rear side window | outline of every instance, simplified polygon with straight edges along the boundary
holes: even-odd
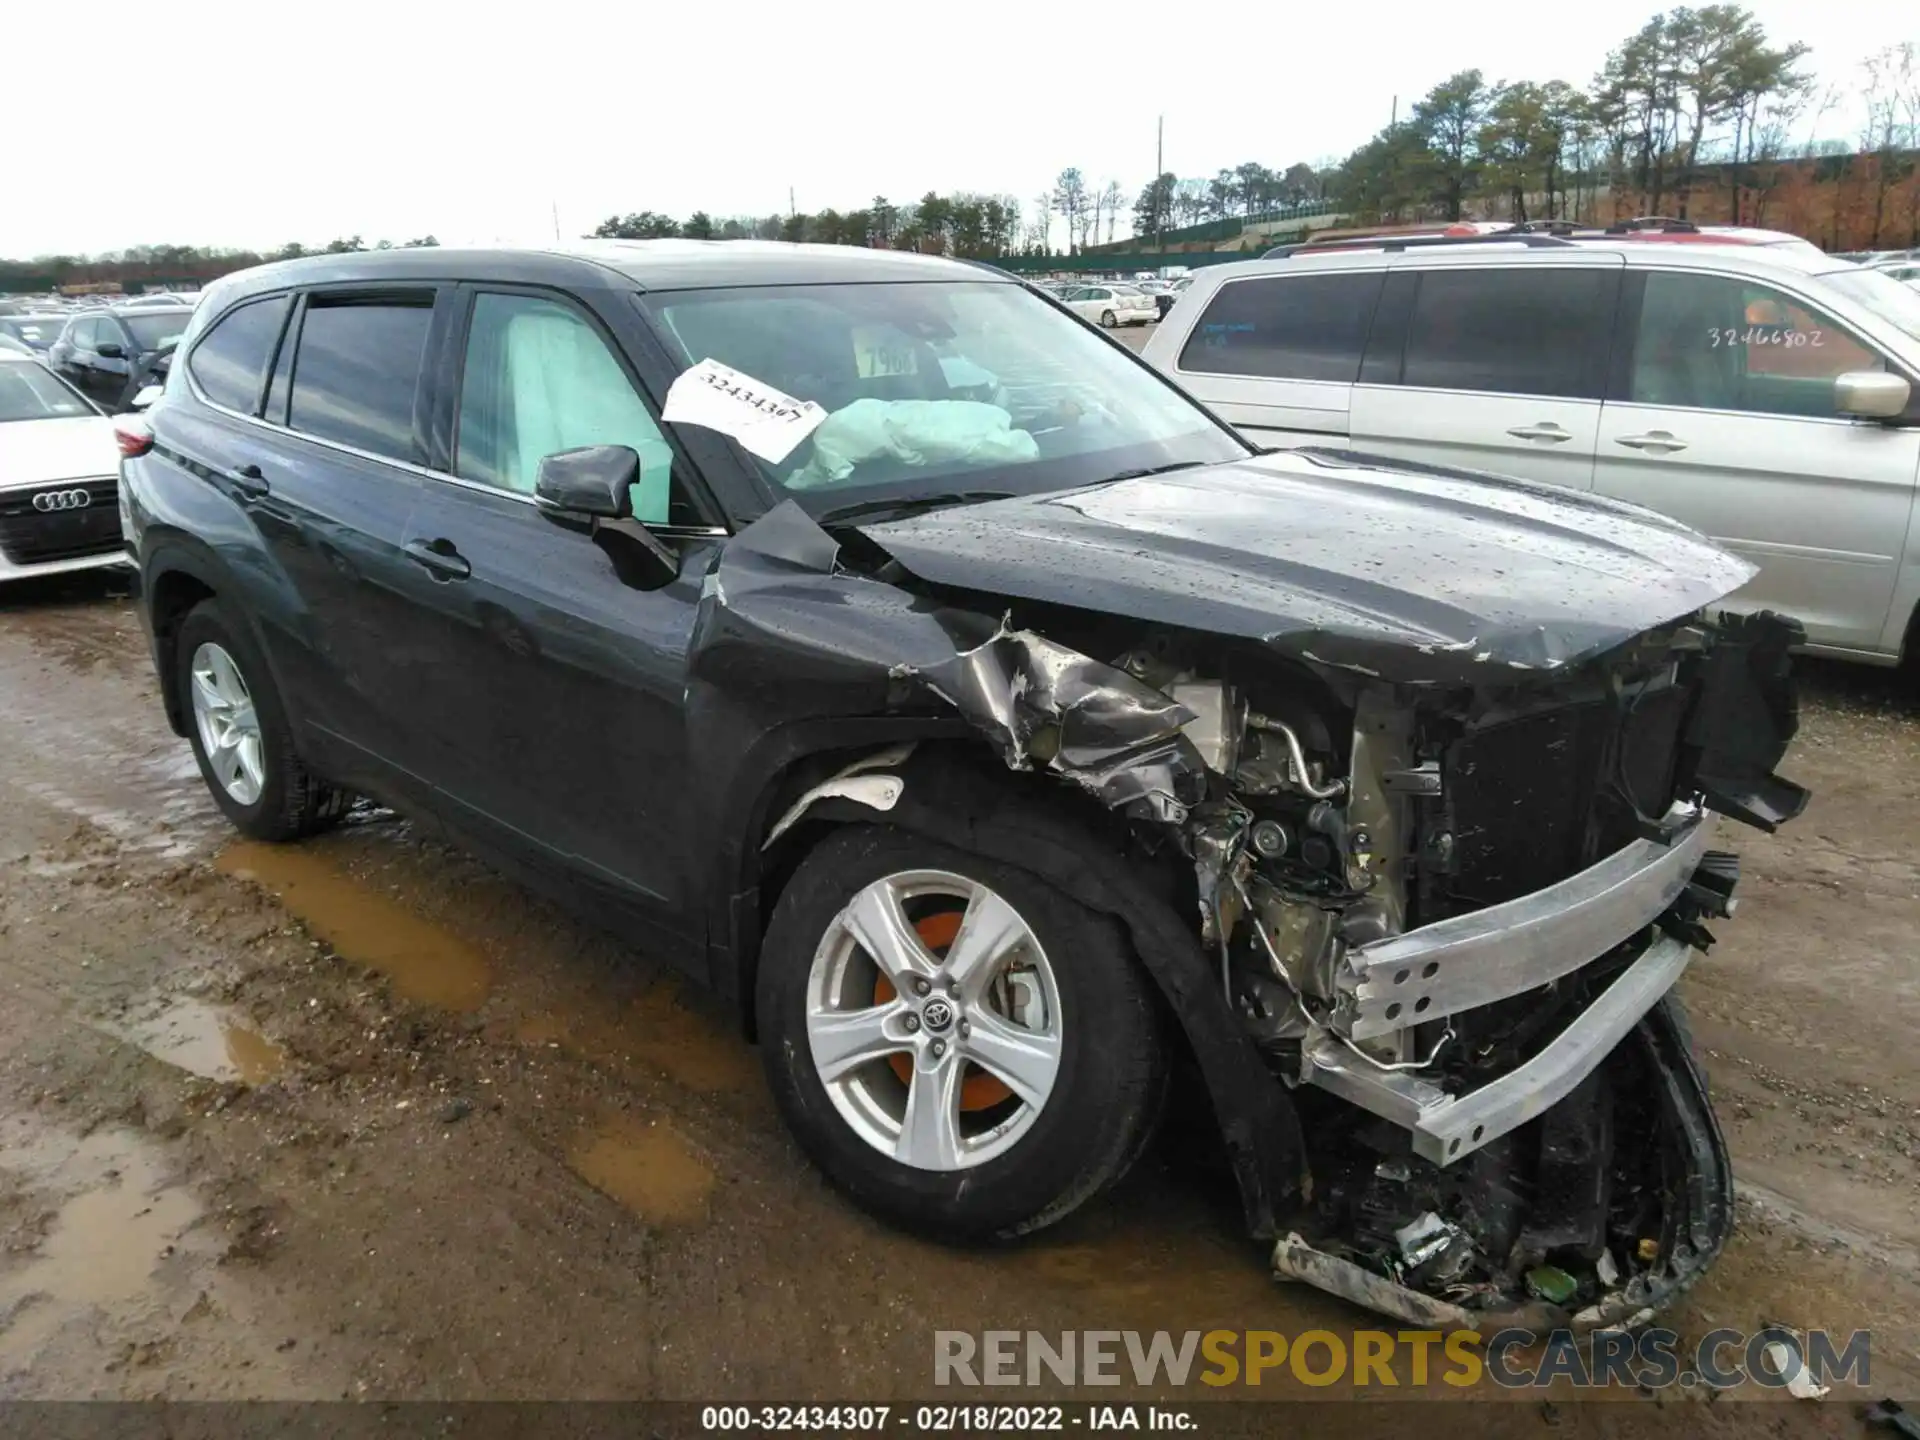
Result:
[[[1355,274],[1325,274],[1243,280],[1226,283],[1206,308],[1182,352],[1178,368],[1189,372],[1351,383],[1357,378],[1374,308],[1382,283],[1382,272]]]
[[[289,425],[293,430],[409,462],[416,460],[413,416],[432,311],[432,292],[413,295],[342,299],[310,295],[300,330],[292,380]]]
[[[1509,394],[1598,399],[1603,394],[1619,280],[1616,269],[1531,268],[1423,271],[1409,321],[1401,383],[1407,386]]]
[[[266,368],[273,355],[290,301],[287,296],[278,296],[242,305],[221,318],[194,346],[186,367],[204,396],[215,405],[247,415],[256,413]]]

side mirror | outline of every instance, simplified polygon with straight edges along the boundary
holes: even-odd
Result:
[[[535,500],[542,513],[564,526],[587,522],[594,544],[610,559],[621,582],[641,591],[662,588],[679,574],[678,552],[633,517],[633,491],[642,480],[641,458],[633,448],[620,445],[598,445],[552,453],[542,458],[536,473]]]
[[[535,501],[544,510],[596,518],[623,519],[632,516],[631,487],[640,479],[640,461],[637,452],[628,446],[598,445],[556,452],[543,457],[536,472]]]
[[[143,411],[151,407],[163,395],[163,386],[156,384],[150,384],[139,390],[133,397],[131,402],[132,410]]]
[[[107,342],[99,345],[96,352],[101,358],[114,359],[124,358],[124,348],[116,342]]]
[[[1839,414],[1863,418],[1886,419],[1898,417],[1906,411],[1911,398],[1911,386],[1902,376],[1880,371],[1857,371],[1840,374],[1834,381],[1834,404]]]

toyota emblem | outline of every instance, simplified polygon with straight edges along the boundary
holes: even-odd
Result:
[[[44,513],[85,509],[91,505],[92,498],[89,491],[82,489],[41,492],[31,497],[34,510]]]
[[[929,1031],[940,1032],[945,1030],[953,1023],[954,1011],[950,1003],[942,999],[936,998],[927,1002],[922,1011],[923,1021]]]

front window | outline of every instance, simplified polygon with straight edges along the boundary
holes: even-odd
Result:
[[[891,283],[671,292],[640,298],[677,360],[689,366],[710,358],[828,414],[782,461],[757,461],[775,488],[797,493],[816,513],[870,500],[933,498],[958,492],[1035,493],[1103,482],[1124,474],[1244,458],[1250,447],[1137,362],[1016,285],[993,283],[911,284]]]
[[[1885,369],[1884,361],[1829,317],[1767,285],[1735,277],[1684,272],[1658,272],[1648,275],[1632,360],[1629,399],[1636,403],[1799,417],[1835,416],[1833,381],[1842,374]]]
[[[1920,291],[1880,272],[1863,269],[1821,275],[1820,283],[1831,288],[1915,340],[1920,342]]]
[[[185,332],[192,313],[187,307],[156,308],[151,311],[121,315],[121,321],[131,333],[137,345],[144,351],[156,350],[170,342],[176,342]]]
[[[0,423],[80,417],[98,414],[91,404],[38,363],[0,361]]]

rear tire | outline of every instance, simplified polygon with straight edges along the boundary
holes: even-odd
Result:
[[[339,823],[350,807],[353,796],[316,776],[295,753],[290,723],[267,665],[243,627],[231,621],[216,598],[197,603],[179,626],[174,647],[175,681],[188,722],[188,735],[201,775],[219,808],[242,834],[263,841],[285,841],[309,836]]]
[[[1031,873],[891,827],[854,825],[831,834],[802,862],[782,894],[767,932],[755,991],[764,1065],[779,1109],[805,1151],[831,1181],[865,1208],[899,1225],[946,1240],[1009,1238],[1051,1225],[1117,1182],[1145,1147],[1164,1098],[1167,1068],[1153,998],[1118,923],[1072,902]],[[940,1100],[945,1119],[926,1121]],[[859,1029],[858,1050],[844,1042]]]
[[[1099,324],[1103,327],[1109,329],[1116,328],[1117,320],[1115,312],[1107,310],[1101,313]]]

